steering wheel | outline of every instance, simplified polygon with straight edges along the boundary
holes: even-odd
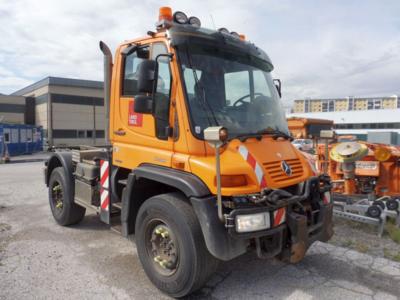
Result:
[[[236,107],[241,103],[242,103],[242,105],[247,103],[244,102],[244,98],[245,99],[251,96],[251,94],[246,94],[248,95],[243,96],[234,102],[233,106]],[[261,93],[254,93],[254,96],[263,96],[263,94]]]

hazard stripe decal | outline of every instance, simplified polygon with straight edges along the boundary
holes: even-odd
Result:
[[[100,182],[101,186],[100,193],[100,199],[101,209],[105,211],[109,211],[109,205],[110,201],[109,196],[109,162],[101,159],[100,164]]]
[[[273,227],[279,226],[279,225],[283,224],[286,220],[286,209],[284,208],[279,208],[278,210],[274,211],[274,220]]]
[[[323,196],[323,203],[326,205],[330,203],[331,203],[331,196],[330,192],[325,192]]]
[[[239,152],[243,158],[251,167],[254,171],[259,185],[261,189],[263,189],[267,186],[264,174],[262,168],[256,160],[254,156],[250,153],[244,145],[240,145],[238,149]]]

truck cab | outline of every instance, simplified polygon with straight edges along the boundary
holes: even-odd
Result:
[[[254,251],[259,258],[277,258],[294,264],[303,258],[308,247],[316,240],[327,241],[332,235],[332,205],[330,201],[330,182],[327,176],[315,174],[307,159],[293,146],[280,100],[280,86],[272,78],[273,65],[266,53],[240,35],[225,29],[213,30],[202,28],[198,19],[164,7],[160,9],[160,14],[155,31],[149,31],[147,36],[125,42],[118,47],[113,60],[108,47],[102,42],[100,46],[105,56],[105,103],[108,120],[105,147],[87,148],[55,153],[46,164],[45,181],[49,188],[50,207],[57,222],[62,225],[77,223],[84,217],[86,209],[96,212],[104,222],[110,224],[119,223],[122,235],[128,237],[134,235],[139,257],[150,280],[162,291],[174,297],[182,297],[200,288],[214,272],[218,262],[231,260],[249,251]]]

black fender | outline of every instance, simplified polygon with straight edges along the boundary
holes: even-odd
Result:
[[[136,182],[142,178],[147,179],[159,183],[163,185],[172,187],[182,192],[188,199],[193,196],[202,197],[210,195],[210,191],[203,181],[196,176],[190,173],[165,167],[146,164],[138,167],[129,174],[127,180],[127,184],[122,193],[122,209],[121,213],[122,233],[126,237],[134,233],[134,227],[136,216],[142,202],[139,198],[146,197],[157,194],[157,191],[147,192],[143,192],[143,187]],[[130,200],[136,198],[132,195],[136,195],[137,201],[132,201]]]
[[[71,187],[73,193],[74,191],[74,184],[73,171],[72,156],[72,152],[66,151],[62,152],[57,152],[53,153],[45,163],[46,166],[45,171],[45,182],[47,187],[48,185],[50,176],[53,170],[58,167],[63,167],[66,173],[67,182],[67,186]]]
[[[137,168],[133,170],[133,172],[137,178],[144,178],[156,181],[164,184],[170,186],[174,187],[179,190],[187,197],[203,197],[211,194],[206,184],[199,178],[193,174],[184,171],[176,170],[171,168],[153,165],[142,165]]]
[[[191,197],[190,200],[193,208],[201,226],[206,245],[210,253],[217,258],[221,260],[227,261],[245,253],[249,244],[249,239],[241,239],[232,237],[225,226],[220,220],[218,216],[217,204],[216,196],[209,196],[204,198]]]

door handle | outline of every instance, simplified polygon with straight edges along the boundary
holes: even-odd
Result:
[[[123,136],[127,133],[123,130],[121,129],[117,129],[119,130],[114,131],[114,135],[115,134],[119,136]]]

